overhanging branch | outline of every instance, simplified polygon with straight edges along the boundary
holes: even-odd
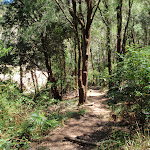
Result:
[[[61,6],[59,2],[57,1],[59,0],[55,0],[55,1],[61,10],[67,20],[71,25],[74,29],[74,26],[72,22],[67,16],[64,10]]]
[[[100,0],[98,2],[95,10],[92,17],[91,22],[92,23],[95,16],[96,12],[99,7],[99,3],[102,1]]]

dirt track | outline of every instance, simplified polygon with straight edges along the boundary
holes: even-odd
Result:
[[[84,144],[67,140],[66,137],[69,137],[73,139],[77,139],[86,141],[90,143],[93,142],[95,143],[101,141],[107,137],[110,131],[107,127],[110,117],[110,110],[106,104],[107,100],[105,97],[106,92],[102,92],[99,90],[89,90],[88,95],[88,101],[92,103],[93,101],[95,105],[89,106],[85,106],[83,107],[87,107],[88,111],[85,115],[74,118],[72,118],[66,121],[64,126],[63,127],[59,127],[57,128],[47,136],[46,137],[42,139],[40,143],[33,143],[33,147],[29,149],[32,150],[40,150],[44,149],[49,150],[82,150],[80,149],[86,150],[90,150],[94,148],[91,144]]]

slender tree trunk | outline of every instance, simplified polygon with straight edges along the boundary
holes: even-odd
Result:
[[[61,71],[61,98],[63,95],[63,75]]]
[[[85,101],[85,96],[84,98],[85,94],[85,88],[83,84],[82,65],[83,51],[82,46],[83,40],[81,40],[83,36],[82,36],[80,40],[79,36],[78,25],[78,21],[76,15],[77,15],[76,8],[76,4],[75,0],[72,1],[73,5],[73,8],[74,12],[73,16],[74,22],[75,32],[78,48],[78,55],[79,53],[78,60],[78,79],[79,95],[79,104],[83,104]],[[81,0],[80,0],[79,5],[80,13],[82,13],[81,6],[80,8],[81,4]]]
[[[77,63],[77,50],[76,45],[77,47],[77,41],[75,37],[75,45],[74,49],[75,55],[75,80],[76,92],[78,88],[78,79],[77,74],[78,76]]]
[[[62,77],[63,77],[62,88],[62,97],[63,95],[63,90],[64,92],[63,85],[66,81],[66,64],[65,51],[63,51],[63,65],[64,73]]]
[[[94,69],[93,58],[92,49],[90,49],[91,57],[91,62],[92,66],[93,76],[92,86],[96,85],[95,84],[94,79]]]
[[[20,65],[20,92],[23,93],[23,71],[21,62],[19,63]]]
[[[52,86],[51,88],[54,95],[54,98],[57,99],[62,100],[62,98],[58,88],[56,84],[56,80],[53,74],[51,66],[51,61],[50,59],[50,63],[48,71],[49,73],[48,81],[49,81],[54,84]]]
[[[111,26],[107,25],[107,44],[108,58],[108,71],[110,76],[112,74],[111,61],[111,54],[110,41],[110,27]]]
[[[111,55],[111,46],[110,48],[111,41],[110,40],[111,36],[110,31],[111,33],[111,19],[109,15],[108,16],[109,12],[109,2],[110,1],[107,0],[103,1],[103,3],[105,7],[105,12],[103,15],[100,8],[99,9],[103,22],[105,25],[107,30],[106,34],[106,38],[107,42],[106,44],[108,57],[108,70],[110,77],[112,73],[112,69],[111,66],[112,68]],[[111,81],[109,81],[109,89],[111,86]]]
[[[41,38],[43,50],[44,55],[45,59],[45,64],[47,69],[48,75],[48,81],[52,83],[51,89],[55,99],[62,100],[62,98],[56,83],[56,80],[53,74],[51,66],[51,59],[49,59],[48,53],[47,53],[45,45],[45,36],[44,38],[42,34],[41,33]]]
[[[112,67],[111,54],[110,41],[110,23],[108,23],[107,28],[107,45],[108,59],[108,69],[109,75],[111,78],[112,72]],[[109,84],[109,88],[113,87],[112,86],[112,82],[110,78]],[[109,21],[108,20],[108,22],[109,22]]]
[[[48,61],[48,56],[46,52],[44,52],[45,58],[45,62],[48,73],[48,81],[52,83],[51,88],[53,94],[55,99],[62,100],[62,98],[58,88],[56,84],[56,80],[53,74],[51,66],[51,60]]]
[[[127,22],[125,28],[124,35],[123,36],[122,49],[122,53],[125,54],[126,50],[125,52],[126,45],[126,41],[127,37],[126,39],[127,31],[128,27],[131,16],[131,14],[132,2],[131,1],[133,0],[129,0],[129,9]]]
[[[21,47],[18,47],[19,51],[18,55],[19,53],[18,57],[19,55],[19,60],[20,74],[20,92],[23,93],[23,70],[22,66],[23,62],[23,58],[21,54]]]
[[[133,44],[135,44],[135,40],[134,33],[134,29],[132,29],[131,34],[131,36]]]
[[[117,53],[121,54],[122,53],[121,48],[121,39],[122,25],[122,0],[119,0],[119,2],[117,8],[116,7],[117,13]],[[118,61],[121,61],[120,57],[119,56]]]
[[[134,19],[133,17],[132,24],[131,36],[133,44],[135,44],[135,39],[134,26]]]
[[[82,66],[81,68],[82,60],[82,54],[81,49],[79,46],[78,49],[79,53],[78,51],[79,55],[78,62],[78,79],[79,93],[79,104],[83,104],[84,102],[84,89],[82,79]]]
[[[81,103],[85,103],[87,100],[87,96],[88,80],[88,62],[90,49],[91,35],[91,29],[92,19],[91,21],[92,15],[93,6],[92,4],[92,0],[88,0],[86,1],[87,5],[87,22],[86,27],[84,27],[84,29],[82,25],[82,36],[83,41],[81,42],[83,42],[82,49],[82,57],[83,59],[82,64],[83,62],[82,67],[82,76],[83,86],[83,90],[82,92],[83,98],[81,102]]]
[[[36,86],[34,78],[34,74],[32,69],[31,71],[31,75],[32,79],[35,92],[35,95],[37,93]]]
[[[63,51],[63,63],[64,75],[64,81],[62,82],[65,82],[66,78],[66,64],[65,51]]]
[[[36,83],[36,87],[37,93],[39,91],[38,80],[36,73],[36,68],[34,68],[34,75]]]

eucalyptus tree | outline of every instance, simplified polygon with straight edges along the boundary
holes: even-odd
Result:
[[[78,50],[78,56],[79,54],[78,63],[78,76],[79,96],[79,104],[82,104],[86,102],[87,98],[88,76],[88,63],[90,47],[91,37],[91,26],[98,7],[100,0],[96,1],[90,0],[81,1],[83,0],[76,1],[76,0],[69,1],[71,0],[64,1],[60,1],[56,0],[55,1],[65,17],[68,21],[72,27],[74,31],[77,40]],[[80,29],[79,27],[80,24]]]

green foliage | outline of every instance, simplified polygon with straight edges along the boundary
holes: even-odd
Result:
[[[10,80],[4,82],[0,82],[0,137],[0,148],[3,149],[20,149],[22,148],[27,149],[29,145],[32,141],[41,139],[43,136],[47,135],[50,131],[59,126],[64,124],[64,121],[68,118],[76,117],[85,114],[85,110],[83,109],[79,109],[78,111],[66,110],[65,111],[66,107],[70,107],[69,108],[77,101],[71,101],[73,100],[61,102],[57,101],[59,100],[52,99],[49,97],[49,93],[46,88],[46,90],[41,92],[39,97],[38,97],[35,102],[31,95],[30,96],[26,95],[26,96],[21,93],[20,92],[18,88],[16,83],[12,83]],[[53,109],[53,111],[50,110]]]
[[[20,136],[23,137],[24,137],[30,140],[30,141],[33,140],[41,138],[42,136],[48,134],[49,131],[53,129],[59,125],[61,124],[55,119],[51,119],[53,118],[48,119],[48,117],[46,117],[45,113],[39,110],[36,110],[36,112],[33,112],[31,113],[29,119],[28,117],[26,121],[23,125],[21,130],[20,131]]]
[[[128,137],[128,134],[120,130],[117,130],[113,129],[112,131],[112,135],[110,136],[108,140],[106,140],[99,142],[100,147],[99,145],[98,150],[103,150],[112,149],[110,150],[114,149],[116,150],[117,149],[121,149],[124,145],[126,141],[126,137]]]
[[[127,102],[131,103],[132,107],[131,108],[130,106],[128,111],[133,112],[135,112],[137,117],[142,118],[143,118],[143,115],[147,115],[150,111],[150,100],[149,102],[150,96],[150,51],[150,47],[139,48],[138,46],[136,46],[128,48],[128,52],[126,54],[123,59],[123,62],[120,62],[116,68],[116,71],[114,72],[112,81],[114,85],[110,91],[109,92],[110,95],[114,104],[121,101],[122,102]],[[144,113],[146,110],[147,114]]]
[[[28,139],[27,139],[23,137],[18,138],[19,134],[22,124],[26,118],[26,117],[28,117],[23,114],[28,112],[27,111],[31,109],[32,105],[32,101],[26,97],[19,93],[19,91],[16,84],[9,81],[5,82],[5,84],[1,82],[0,83],[0,104],[1,102],[0,109],[0,136],[1,138],[0,143],[0,147],[4,149],[10,149],[13,147],[19,147],[19,145],[22,145],[23,148],[28,142],[29,144]]]
[[[3,48],[3,44],[1,40],[0,41],[0,58],[4,56],[9,55],[7,54],[11,51],[12,47],[10,47],[6,49],[7,48]]]

